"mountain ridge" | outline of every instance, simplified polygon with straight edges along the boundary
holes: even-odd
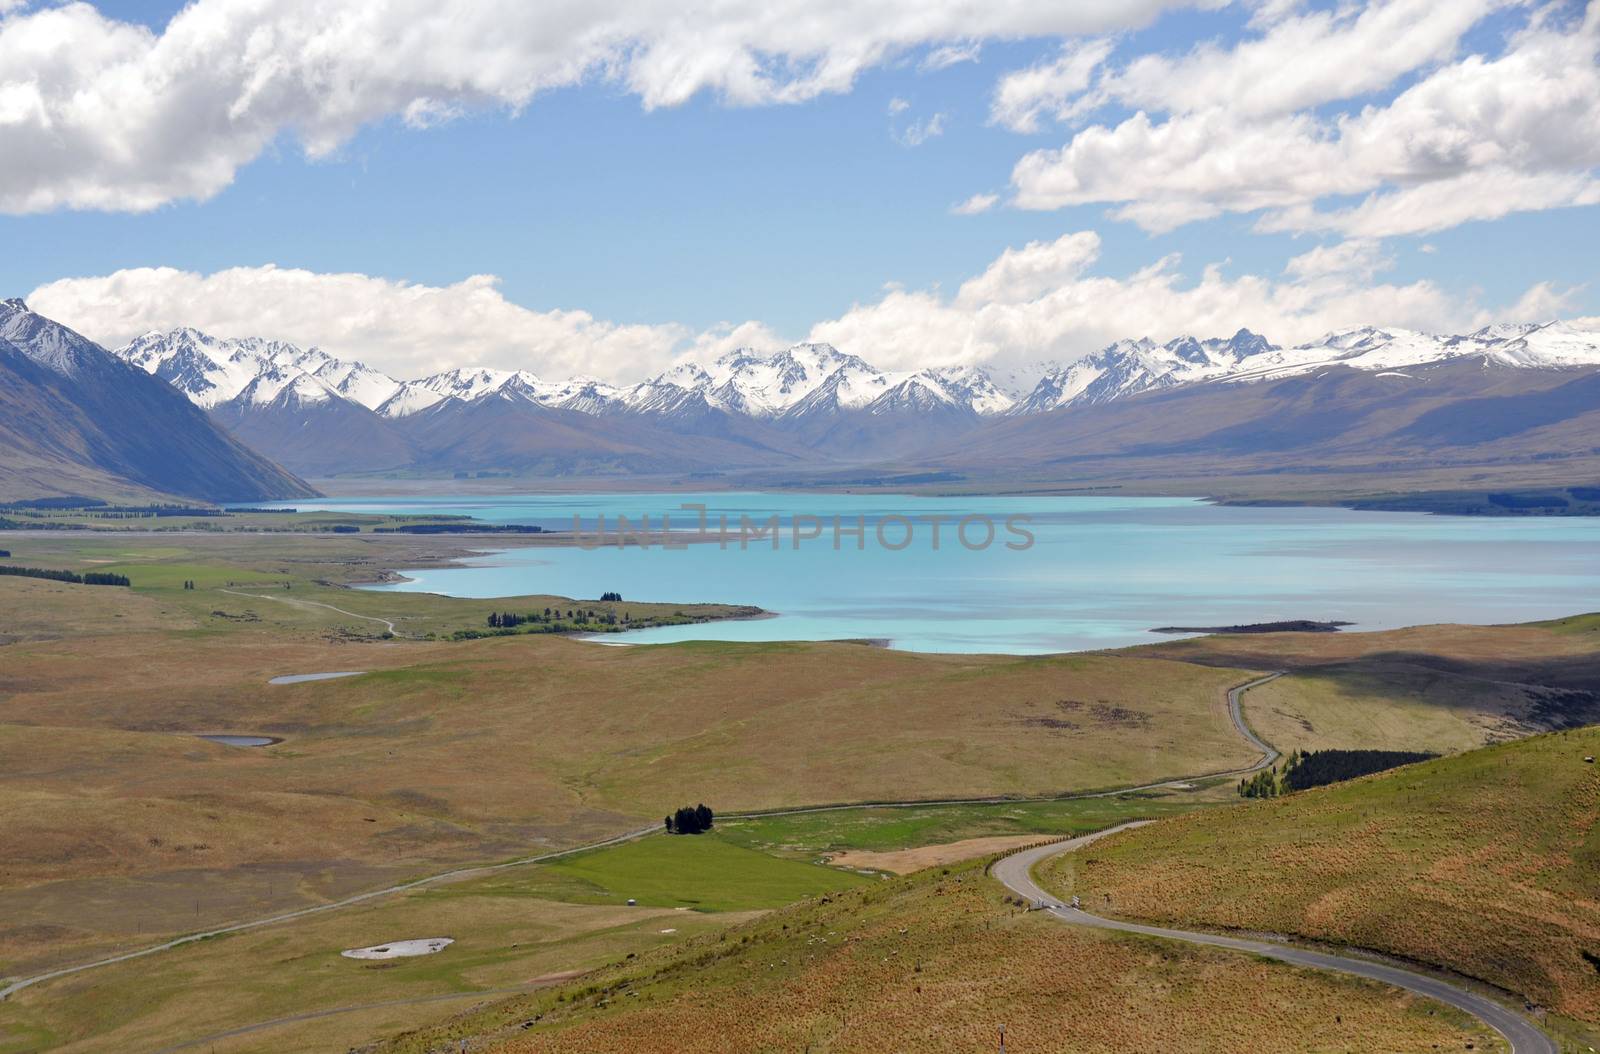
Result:
[[[1498,324],[1464,334],[1439,335],[1410,330],[1364,326],[1331,332],[1318,340],[1286,349],[1243,327],[1227,338],[1176,337],[1160,345],[1148,337],[1121,340],[1068,363],[1041,362],[1013,373],[977,364],[889,372],[825,343],[801,343],[765,355],[740,347],[705,365],[687,361],[629,386],[583,377],[549,381],[527,371],[461,366],[412,380],[397,380],[356,361],[266,338],[216,338],[190,328],[143,335],[114,353],[168,381],[207,410],[239,397],[268,402],[246,390],[261,373],[303,372],[331,393],[389,418],[404,418],[452,399],[468,402],[504,391],[540,405],[591,414],[703,412],[693,394],[717,410],[763,420],[802,419],[824,402],[838,411],[865,409],[894,392],[893,402],[905,402],[908,381],[937,400],[965,405],[980,417],[1025,416],[1074,405],[1094,405],[1146,391],[1192,384],[1277,379],[1338,364],[1362,370],[1399,369],[1466,355],[1487,354],[1508,365],[1533,369],[1600,365],[1600,333],[1555,320],[1540,324]]]
[[[1469,461],[1483,449],[1472,433],[1497,428],[1449,405],[1473,405],[1507,416],[1496,443],[1520,457],[1563,456],[1600,447],[1571,421],[1587,390],[1581,384],[1559,397],[1547,381],[1600,369],[1600,333],[1569,322],[1489,326],[1453,336],[1369,325],[1336,331],[1308,344],[1285,348],[1244,327],[1227,337],[1120,340],[1078,360],[1005,369],[971,365],[890,372],[826,343],[803,343],[768,354],[737,348],[709,363],[683,362],[638,383],[622,386],[587,377],[548,381],[527,370],[461,367],[402,382],[349,359],[264,338],[217,338],[189,328],[141,336],[118,354],[172,383],[240,438],[297,471],[316,476],[402,472],[614,477],[642,474],[710,478],[732,474],[818,472],[845,465],[906,465],[1037,472],[1070,465],[1137,466],[1149,476],[1153,462],[1226,467],[1218,458],[1264,467],[1274,457],[1297,461],[1347,457],[1388,464],[1370,445],[1377,434],[1430,465],[1448,445]],[[1532,449],[1518,420],[1550,423],[1551,449]],[[1509,386],[1502,373],[1520,393],[1509,402],[1494,393]]]
[[[68,328],[31,311],[20,298],[0,301],[0,492],[11,498],[59,496],[93,490],[103,494],[163,495],[206,500],[256,500],[313,496],[317,492],[293,475],[249,449],[176,389]]]

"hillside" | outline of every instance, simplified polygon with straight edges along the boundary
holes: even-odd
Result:
[[[167,384],[126,363],[75,332],[29,311],[21,300],[0,302],[0,495],[12,500],[70,494],[146,496],[171,495],[207,500],[259,500],[307,496],[316,493],[302,481],[228,436],[199,409]]]
[[[1339,364],[1318,372],[1253,383],[1199,384],[1139,394],[1103,404],[1069,408],[1004,421],[923,454],[916,464],[1024,479],[1077,479],[1196,478],[1295,471],[1383,473],[1460,465],[1496,465],[1591,457],[1600,445],[1600,368],[1528,369],[1481,358],[1458,358],[1400,371],[1366,371]]]
[[[1135,653],[1228,668],[1285,670],[1290,674],[1251,691],[1243,701],[1243,713],[1252,728],[1280,749],[1398,749],[1453,753],[1505,740],[1600,722],[1600,615],[1586,615],[1539,623],[1491,626],[1433,625],[1374,632],[1292,633],[1208,636],[1141,646]]]
[[[1004,1023],[1008,1050],[1061,1052],[1355,1050],[1495,1049],[1485,1031],[1436,1006],[1375,985],[1308,971],[1292,971],[1243,956],[1097,935],[1015,907],[976,862],[807,900],[723,934],[709,935],[622,961],[547,992],[514,998],[377,1046],[384,1054],[412,1054],[449,1049],[462,1039],[475,1051],[518,1052],[573,1050],[643,1054],[696,1050],[968,1052],[995,1048],[997,1025]]]
[[[827,344],[800,344],[767,354],[739,348],[706,365],[683,363],[637,384],[616,384],[585,377],[548,381],[528,371],[461,366],[414,380],[398,381],[360,363],[262,338],[222,339],[185,329],[142,336],[116,354],[172,384],[241,437],[300,472],[335,475],[396,469],[437,475],[488,470],[526,476],[736,474],[748,485],[849,482],[866,466],[955,472],[970,485],[1007,488],[1072,480],[1161,481],[1164,491],[1220,493],[1219,478],[1348,472],[1377,477],[1477,466],[1500,472],[1530,466],[1558,484],[1593,485],[1600,456],[1600,333],[1558,323],[1494,327],[1448,336],[1361,326],[1288,349],[1244,328],[1225,339],[1122,340],[1076,360],[1014,367],[967,365],[890,372]]]
[[[1086,853],[1065,855],[1041,867],[1044,883],[1061,896],[1077,895],[1096,911],[1199,928],[1268,931],[1369,948],[1477,978],[1572,1018],[1600,1023],[1600,827],[1600,769],[1588,759],[1600,752],[1600,728],[1589,727],[1498,745],[1278,799],[1170,819],[1105,840]]]

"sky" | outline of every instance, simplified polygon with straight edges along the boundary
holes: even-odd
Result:
[[[190,325],[221,336],[262,336],[322,347],[405,378],[468,364],[635,381],[681,359],[823,339],[885,368],[1070,360],[1122,337],[1216,336],[1247,326],[1283,344],[1360,324],[1460,332],[1488,323],[1599,316],[1600,3],[1404,0],[1362,2],[1103,0],[656,2],[633,0],[210,0],[85,4],[0,0],[0,290],[112,347],[148,330]]]

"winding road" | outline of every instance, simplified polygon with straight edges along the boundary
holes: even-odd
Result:
[[[991,874],[1013,892],[1065,922],[1076,925],[1211,946],[1263,956],[1296,965],[1346,973],[1386,983],[1457,1008],[1478,1019],[1507,1040],[1514,1054],[1560,1054],[1557,1045],[1527,1018],[1493,1000],[1433,976],[1382,963],[1264,941],[1158,927],[1100,917],[1064,904],[1034,883],[1031,869],[1045,858],[1080,848],[1102,838],[1152,821],[1136,821],[1068,840],[1034,847],[1001,859],[991,867]]]
[[[1033,882],[1032,869],[1041,860],[1060,853],[1073,851],[1104,837],[1153,821],[1135,821],[1090,834],[1028,849],[996,861],[990,872],[1008,888],[1066,923],[1222,948],[1268,957],[1295,965],[1341,972],[1383,982],[1456,1007],[1481,1021],[1509,1041],[1513,1054],[1560,1054],[1558,1046],[1526,1017],[1486,997],[1432,976],[1381,963],[1264,941],[1158,927],[1100,917],[1063,904]],[[0,1001],[31,985],[94,968],[135,959],[209,938],[327,912],[434,883],[542,862],[643,837],[658,830],[654,825],[582,846],[483,866],[461,868],[306,908],[192,934],[171,941],[21,979],[0,989]],[[1276,763],[1281,753],[1250,730],[1241,713],[1242,693],[1283,676],[1278,671],[1228,690],[1229,717],[1239,734],[1262,752],[1250,767],[1207,775],[1247,775]],[[747,815],[777,815],[854,809],[1021,800],[998,798],[970,798],[945,801],[885,802],[814,806]],[[253,1025],[209,1038],[215,1039],[283,1024],[368,1007],[344,1007]],[[1152,784],[1063,797],[1092,798],[1175,785],[1203,777],[1183,777]],[[495,992],[441,994],[438,999],[491,995]],[[289,598],[237,593],[276,601]],[[332,606],[297,599],[291,602],[326,607]],[[332,608],[342,614],[368,618]]]
[[[1560,1054],[1557,1044],[1526,1017],[1491,999],[1441,979],[1388,964],[1260,940],[1165,928],[1105,918],[1067,905],[1038,886],[1032,876],[1033,867],[1048,857],[1076,850],[1103,838],[1153,821],[1133,821],[1087,835],[1030,848],[998,860],[991,868],[991,874],[1008,888],[1031,903],[1070,924],[1229,949],[1262,956],[1296,965],[1350,974],[1386,983],[1446,1004],[1470,1014],[1505,1038],[1514,1054]],[[1279,671],[1228,690],[1229,715],[1238,733],[1262,751],[1262,757],[1245,774],[1271,766],[1282,755],[1248,728],[1241,711],[1242,693],[1283,675]]]

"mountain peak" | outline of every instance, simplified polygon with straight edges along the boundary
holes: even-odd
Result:
[[[21,297],[12,297],[0,301],[0,306],[18,312],[29,312],[29,308],[25,302]]]

